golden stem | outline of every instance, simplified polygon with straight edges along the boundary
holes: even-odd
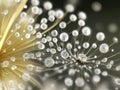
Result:
[[[22,0],[19,6],[15,12],[15,15],[14,13],[10,20],[8,24],[8,25],[4,31],[5,31],[4,34],[1,39],[0,44],[0,52],[2,48],[7,36],[10,29],[12,25],[20,13],[23,9],[24,6],[27,1],[28,0]]]

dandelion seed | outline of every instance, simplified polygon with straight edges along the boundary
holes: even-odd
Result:
[[[115,75],[110,72],[115,72],[119,73],[120,69],[120,65],[115,63],[119,61],[115,57],[120,54],[114,47],[114,45],[118,44],[119,40],[116,36],[112,38],[108,43],[107,40],[107,35],[103,32],[98,32],[94,35],[94,30],[88,26],[86,26],[85,20],[88,18],[85,12],[81,11],[77,14],[72,14],[76,8],[72,4],[68,4],[65,6],[65,10],[57,9],[54,10],[51,2],[47,1],[43,2],[43,3],[38,0],[31,0],[31,5],[30,7],[24,4],[28,1],[26,0],[5,0],[7,1],[0,0],[0,21],[1,19],[0,26],[0,72],[1,70],[0,77],[0,90],[31,90],[34,88],[31,86],[36,86],[38,90],[41,88],[44,90],[49,89],[54,90],[58,89],[58,85],[54,83],[52,84],[48,83],[48,88],[41,86],[40,79],[45,86],[46,80],[53,80],[58,81],[57,83],[61,86],[60,90],[70,90],[71,87],[74,90],[79,90],[77,89],[86,90],[98,89],[100,88],[95,86],[99,85],[106,77],[106,83],[108,79],[113,79],[114,83],[114,88],[119,90],[120,84],[119,75]],[[41,18],[36,22],[37,17]],[[101,9],[97,7],[97,12]],[[103,87],[103,89],[108,89],[108,87]],[[40,7],[38,6],[43,5]],[[26,9],[23,11],[21,10]],[[109,85],[110,84],[108,80]]]
[[[54,20],[51,21],[54,22],[56,18],[62,20],[54,24],[55,25],[49,32],[42,36],[40,40],[44,46],[44,48],[37,51],[33,54],[40,52],[39,53],[38,57],[35,58],[40,60],[41,65],[42,63],[45,70],[41,70],[40,72],[42,75],[43,81],[49,79],[55,80],[66,86],[67,90],[71,90],[70,88],[74,89],[75,90],[81,89],[82,90],[87,90],[85,89],[92,90],[94,87],[97,90],[96,86],[105,81],[109,78],[112,80],[115,76],[111,74],[111,71],[114,71],[118,73],[119,69],[119,64],[116,68],[114,57],[120,54],[120,52],[115,53],[114,45],[118,44],[119,41],[117,37],[112,37],[112,38],[108,43],[107,40],[108,38],[106,34],[102,31],[95,33],[93,29],[86,25],[85,21],[87,18],[87,14],[86,16],[85,12],[81,11],[76,15],[77,14],[71,14],[74,10],[75,8],[74,7],[70,5],[66,5],[65,10],[67,11],[66,12],[70,12],[70,14],[68,13],[67,15],[62,11],[64,10],[50,10],[48,13],[48,18],[45,18],[44,21],[42,19],[41,20],[46,23],[49,27],[49,22],[51,22],[49,16],[53,16]],[[69,8],[73,8],[70,11]],[[65,16],[64,17],[64,18],[61,17]],[[103,79],[106,78],[106,80]],[[65,14],[66,16],[63,15]]]
[[[42,88],[41,83],[39,80],[35,79],[38,75],[38,79],[40,77],[39,72],[40,72],[42,68],[38,65],[41,65],[35,61],[37,55],[37,58],[41,56],[41,53],[39,52],[35,55],[30,52],[34,52],[37,47],[40,51],[46,48],[47,47],[43,44],[47,42],[47,40],[50,41],[52,40],[48,37],[47,39],[45,38],[41,38],[45,35],[42,35],[48,32],[56,26],[61,20],[64,16],[64,12],[62,10],[54,11],[56,10],[51,10],[53,7],[52,3],[48,1],[43,3],[42,9],[38,6],[42,3],[38,0],[31,0],[29,3],[28,0],[0,0],[0,21],[1,19],[0,26],[0,74],[0,90],[32,90],[32,86],[34,86],[38,89]],[[44,63],[46,67],[50,67],[54,66],[54,59],[50,58],[46,59]],[[37,23],[36,19],[44,14],[44,9],[45,9],[47,14],[49,14],[49,19],[44,17],[43,17],[38,21],[41,23]],[[50,22],[54,24],[49,26],[48,26],[47,22]],[[58,34],[55,32],[53,32],[53,35],[55,36]],[[55,53],[55,52],[54,48],[50,51]],[[30,5],[31,6],[26,5],[27,1]],[[39,39],[43,39],[40,42]],[[54,41],[56,41],[55,38]],[[40,60],[40,59],[41,58],[37,59]]]

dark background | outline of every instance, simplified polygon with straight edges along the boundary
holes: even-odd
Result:
[[[97,30],[98,31],[102,31],[107,32],[108,30],[108,26],[111,24],[116,24],[118,32],[116,33],[120,33],[119,29],[120,23],[120,1],[118,0],[77,0],[79,1],[77,5],[76,6],[76,11],[74,12],[82,11],[86,12],[87,16],[88,16],[87,21],[87,25],[88,25],[93,29]],[[67,2],[67,0],[49,0],[53,3],[54,7],[55,8],[59,8],[64,7]],[[96,2],[94,1],[100,2],[102,6],[102,10],[100,12],[96,12],[92,10],[91,6],[93,2]],[[68,1],[69,3],[69,0]]]

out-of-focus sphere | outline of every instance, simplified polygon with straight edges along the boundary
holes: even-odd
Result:
[[[96,39],[99,41],[103,41],[105,38],[105,34],[102,32],[100,32],[96,34]]]
[[[52,32],[51,30],[51,35],[55,37],[58,35],[58,31],[57,30],[53,30]]]
[[[75,14],[72,14],[72,16],[71,14],[69,18],[71,19],[69,20],[73,22],[77,20],[77,16]]]
[[[64,32],[60,34],[60,40],[64,42],[68,41],[69,37],[69,35],[65,32]]]
[[[78,15],[79,18],[85,20],[87,19],[87,16],[85,12],[79,12]]]
[[[73,12],[75,8],[74,7],[72,4],[68,4],[68,6],[67,4],[65,8],[67,12]]]
[[[47,23],[48,21],[48,19],[46,18],[42,18],[41,21],[41,23]]]
[[[108,26],[108,28],[109,32],[114,33],[116,33],[118,31],[118,27],[116,23],[110,23]]]
[[[33,6],[31,10],[32,13],[35,14],[39,14],[39,8],[37,6]]]
[[[56,17],[60,19],[61,18],[64,16],[64,12],[61,10],[57,10],[55,14]]]
[[[73,30],[72,33],[72,35],[76,37],[76,36],[80,35],[79,34],[78,30]]]
[[[101,79],[99,75],[94,75],[93,78],[93,82],[96,83],[100,82]]]
[[[67,43],[67,47],[66,45],[67,49],[72,49],[72,47],[73,47],[71,43]]]
[[[116,85],[120,85],[120,78],[115,78],[115,80],[114,80]]]
[[[113,41],[114,43],[118,43],[119,41],[117,37],[113,37]]]
[[[52,16],[50,15],[55,16],[55,11],[54,10],[49,10],[48,13],[49,16]]]
[[[92,5],[92,9],[96,12],[98,12],[102,10],[102,4],[98,2],[93,2]]]
[[[95,48],[93,49],[97,48],[97,44],[95,43],[93,43],[92,46],[92,48]]]
[[[101,53],[107,53],[109,50],[109,45],[105,43],[104,43],[100,45],[99,50]]]
[[[65,78],[64,82],[65,84],[65,85],[69,87],[73,85],[73,80],[70,78]]]
[[[54,59],[50,57],[48,58],[46,58],[44,62],[45,66],[48,67],[53,67],[55,63]]]
[[[32,5],[36,6],[40,4],[40,1],[38,0],[31,0]]]
[[[79,26],[85,26],[85,21],[83,20],[79,20],[78,23]]]
[[[42,30],[46,30],[48,27],[48,25],[44,23],[43,24],[42,23],[40,27]]]
[[[67,59],[69,57],[69,53],[65,50],[61,51],[61,57],[65,59]]]
[[[90,44],[88,42],[84,42],[83,44],[83,48],[87,49],[88,47],[89,49]]]
[[[59,25],[60,28],[62,29],[66,28],[67,25],[66,22],[61,22]]]
[[[38,48],[41,50],[42,50],[46,47],[45,46],[43,43],[39,43],[41,44],[38,44]]]
[[[45,5],[43,5],[46,10],[48,10],[52,9],[53,6],[51,2],[48,1],[43,4]]]
[[[77,77],[75,81],[76,86],[79,87],[83,87],[85,84],[85,82],[83,78],[79,77]]]
[[[90,28],[86,26],[87,27],[83,27],[82,30],[82,34],[86,36],[90,36],[91,34],[91,29]]]

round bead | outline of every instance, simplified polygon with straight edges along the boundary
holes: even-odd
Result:
[[[48,10],[52,9],[53,6],[51,2],[48,1],[43,4],[45,5],[43,5],[46,10]]]
[[[76,77],[75,83],[77,87],[83,87],[85,84],[85,82],[83,78],[79,77],[77,79]]]
[[[107,53],[109,50],[109,45],[105,43],[104,43],[100,45],[99,50],[101,53]]]
[[[105,34],[103,32],[99,32],[98,34],[97,32],[96,39],[99,41],[103,41],[105,38]]]
[[[53,67],[55,63],[54,59],[50,57],[49,57],[45,59],[44,63],[46,67]]]
[[[64,32],[60,34],[60,40],[64,42],[68,41],[69,37],[69,35],[65,32]]]
[[[82,34],[86,36],[90,36],[91,34],[91,29],[90,28],[86,26],[87,27],[83,27],[82,32]]]
[[[65,85],[69,87],[73,85],[73,80],[70,78],[65,78],[64,82],[65,84]]]
[[[68,4],[68,6],[67,4],[65,8],[67,12],[73,12],[75,8],[74,7],[72,4]]]
[[[86,13],[84,12],[79,12],[78,15],[79,18],[85,20],[87,17]]]

